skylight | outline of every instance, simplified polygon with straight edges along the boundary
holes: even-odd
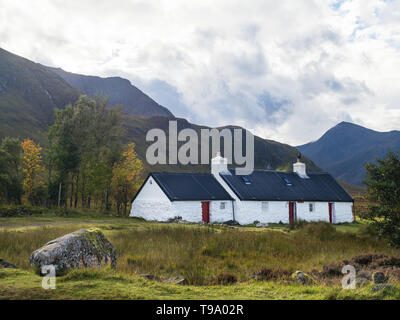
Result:
[[[241,177],[244,183],[248,185],[251,184],[251,183],[248,177],[247,176],[243,176]]]
[[[285,182],[287,186],[292,186],[292,184],[288,178],[286,177],[283,178],[283,179]]]

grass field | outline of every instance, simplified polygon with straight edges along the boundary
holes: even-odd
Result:
[[[19,269],[0,269],[0,299],[22,298],[30,299],[168,299],[400,299],[399,286],[395,282],[395,288],[374,293],[369,286],[355,290],[343,290],[340,285],[340,278],[330,282],[318,281],[313,285],[303,286],[286,278],[279,278],[269,281],[259,281],[249,280],[249,276],[260,270],[265,269],[289,273],[299,270],[310,273],[314,270],[321,271],[324,265],[348,259],[360,254],[380,253],[400,257],[400,251],[389,247],[386,242],[362,234],[363,224],[359,223],[346,224],[333,227],[326,224],[316,225],[312,224],[295,231],[288,231],[284,225],[274,225],[267,230],[248,227],[233,229],[221,226],[208,226],[152,223],[128,218],[117,218],[84,213],[84,214],[59,217],[50,214],[20,218],[0,218],[0,258],[17,265]],[[101,230],[116,248],[118,262],[116,272],[108,268],[97,270],[78,270],[57,279],[57,290],[48,291],[41,288],[41,277],[34,274],[29,264],[30,253],[54,238],[79,229],[96,226]],[[177,275],[185,277],[190,283],[187,287],[146,280],[138,276],[142,273],[150,273],[165,279]],[[234,275],[239,282],[230,286],[215,285],[215,278],[221,274]]]

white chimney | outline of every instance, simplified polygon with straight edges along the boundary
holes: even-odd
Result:
[[[297,162],[293,164],[293,172],[297,173],[301,178],[310,178],[307,176],[306,169],[306,164],[301,162],[301,154],[299,153],[297,157]]]
[[[221,156],[220,152],[217,152],[216,157],[211,159],[211,173],[216,176],[220,175],[218,174],[220,173],[224,173],[229,174],[228,167],[228,160],[225,158],[221,157]]]

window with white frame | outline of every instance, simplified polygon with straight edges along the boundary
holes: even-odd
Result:
[[[261,206],[262,208],[262,212],[268,212],[269,206],[269,202],[262,202]]]
[[[314,212],[315,210],[315,203],[309,203],[309,212]]]
[[[222,209],[222,210],[226,208],[226,202],[221,202],[220,205],[220,209]]]

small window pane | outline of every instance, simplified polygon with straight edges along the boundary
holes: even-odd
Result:
[[[226,207],[226,202],[221,202],[220,205],[220,209],[225,209]]]
[[[268,211],[269,203],[267,202],[262,202],[262,210],[263,212],[267,212]]]
[[[309,203],[309,212],[313,212],[314,210],[314,203]]]

